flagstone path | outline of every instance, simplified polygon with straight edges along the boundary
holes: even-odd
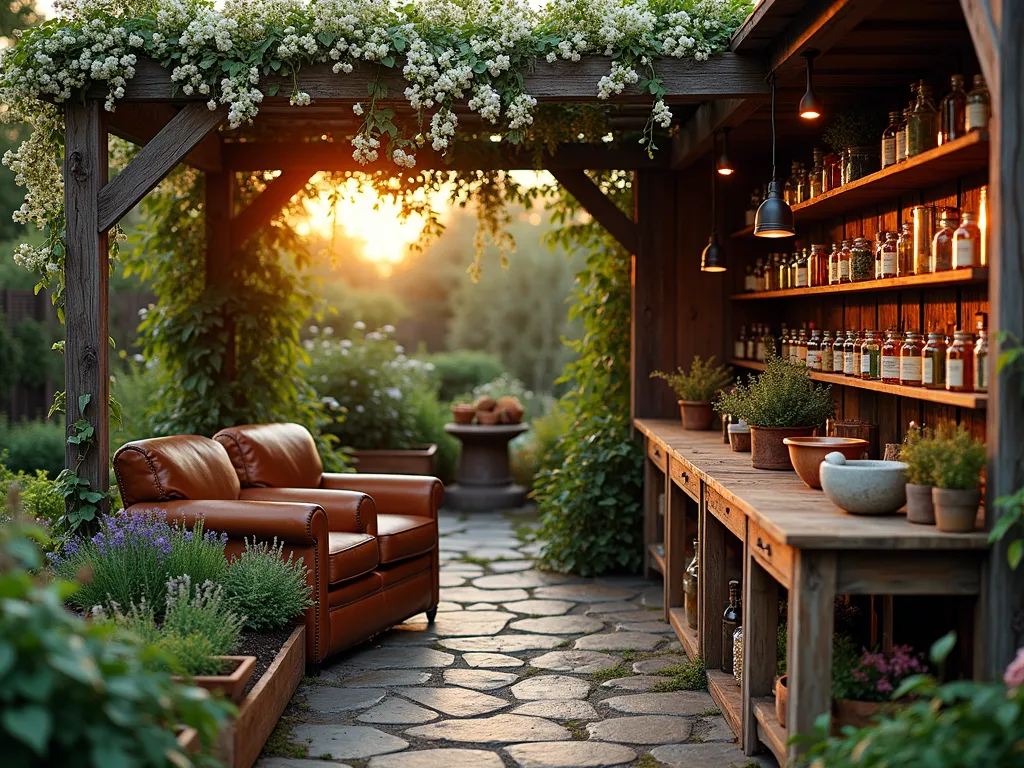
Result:
[[[441,513],[441,605],[433,626],[421,615],[332,660],[317,680],[304,680],[286,712],[274,743],[280,755],[260,758],[256,768],[515,768],[656,768],[750,768],[776,765],[771,759],[745,757],[710,696],[704,691],[656,692],[668,679],[657,672],[686,660],[680,646],[662,618],[662,586],[633,576],[584,579],[538,571],[531,559],[540,546],[522,541],[515,533],[525,527],[514,515],[484,514],[467,519]]]

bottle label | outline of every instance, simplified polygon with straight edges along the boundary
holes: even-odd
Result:
[[[734,342],[734,357],[741,359],[744,357],[745,344],[743,340],[739,340]]]
[[[881,263],[881,277],[894,276],[896,275],[896,256],[895,252],[883,252]]]
[[[809,369],[821,371],[822,357],[820,350],[807,350],[806,364]]]
[[[953,256],[953,268],[971,267],[975,266],[975,245],[976,241],[962,238],[957,238],[954,243]]]
[[[835,283],[837,279],[836,268],[835,262],[830,261],[828,265],[828,282],[830,285]]]
[[[923,357],[922,366],[922,383],[925,385],[931,385],[935,383],[935,361],[929,356]]]
[[[860,356],[860,363],[859,368],[861,375],[871,375],[871,353],[866,354],[862,353]]]
[[[906,131],[902,130],[897,133],[896,140],[896,150],[897,162],[901,162],[905,160],[907,156],[906,147]]]
[[[882,167],[884,168],[896,163],[896,154],[897,150],[895,137],[882,138]]]
[[[946,380],[947,388],[962,388],[964,385],[964,364],[963,360],[947,358],[946,365]]]
[[[745,280],[744,287],[746,291],[755,291],[756,281],[755,277],[751,274],[745,276]]]
[[[796,287],[808,287],[808,272],[806,267],[798,267],[796,271]]]
[[[826,344],[822,349],[820,353],[821,362],[818,370],[825,372],[832,372],[833,368],[833,353],[831,348],[832,347]]]
[[[901,382],[908,382],[921,383],[922,379],[922,358],[918,357],[908,357],[900,357],[900,377]]]
[[[745,347],[745,357],[748,359],[754,359],[754,343],[753,339],[747,339]]]
[[[844,373],[852,375],[859,371],[859,360],[856,358],[859,356],[851,352],[845,352],[844,357]]]
[[[893,356],[883,356],[881,361],[882,365],[882,371],[881,375],[882,379],[891,380],[898,380],[900,377],[900,358]]]
[[[983,103],[969,103],[966,107],[966,127],[968,131],[973,130],[984,129],[988,127],[989,119],[989,106]]]
[[[840,279],[847,278],[849,277],[849,260],[841,260],[839,263],[839,275]]]
[[[832,371],[836,373],[842,373],[844,370],[844,351],[835,351],[833,354],[833,360]]]
[[[765,345],[763,340],[758,340],[755,349],[755,360],[763,362],[765,359]]]

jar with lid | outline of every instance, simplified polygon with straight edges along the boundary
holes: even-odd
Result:
[[[969,392],[973,390],[974,376],[973,368],[974,354],[974,338],[972,333],[958,330],[954,334],[954,340],[947,350],[946,355],[946,391]]]
[[[921,387],[922,383],[923,358],[924,340],[922,334],[915,332],[908,332],[900,352],[899,371],[899,383],[904,386]]]
[[[734,660],[733,635],[742,623],[742,611],[739,584],[738,580],[730,580],[728,584],[729,588],[729,601],[722,618],[722,650],[721,671],[732,674]]]
[[[953,242],[959,219],[958,212],[955,208],[945,208],[942,213],[939,228],[932,239],[930,271],[934,273],[952,269],[953,257]]]
[[[794,288],[804,288],[809,287],[809,271],[808,254],[807,249],[804,249],[796,255],[793,264]]]
[[[914,265],[914,247],[913,228],[910,223],[906,222],[902,224],[900,233],[897,242],[897,276],[906,276],[915,274]]]
[[[848,330],[846,333],[846,339],[844,343],[844,351],[843,358],[844,364],[843,373],[847,376],[859,376],[859,352],[858,343],[859,339],[856,332]]]
[[[973,79],[973,88],[966,96],[966,128],[968,132],[980,130],[987,130],[990,118],[990,95],[982,74],[976,74]]]
[[[733,675],[738,684],[742,684],[743,674],[744,640],[743,627],[739,625],[734,632],[732,637],[733,657]]]
[[[811,200],[821,195],[823,191],[822,183],[823,171],[823,151],[819,148],[813,149],[813,165],[810,173],[809,184],[809,194]]]
[[[841,374],[844,372],[844,356],[846,339],[845,334],[840,330],[835,331],[835,338],[832,347],[832,365],[831,372]]]
[[[903,342],[903,335],[897,331],[891,329],[881,347],[881,367],[880,378],[884,384],[900,384],[900,359]]]
[[[693,539],[693,558],[685,570],[683,579],[684,595],[684,613],[687,624],[691,629],[697,629],[698,610],[699,554],[698,539]]]
[[[874,276],[874,256],[871,241],[862,237],[855,239],[850,251],[850,278],[852,282],[860,282],[872,280]]]
[[[936,209],[932,206],[923,205],[912,208],[914,236],[914,266],[915,274],[924,274],[931,271],[931,251],[935,230]]]
[[[978,332],[978,338],[975,344],[973,365],[974,373],[974,390],[978,392],[987,392],[988,374],[988,351],[987,330],[981,328]]]
[[[880,378],[880,372],[882,341],[878,332],[867,330],[861,347],[860,360],[860,378],[867,380],[876,380]]]
[[[813,287],[821,287],[829,284],[828,265],[829,258],[827,247],[823,244],[812,244],[810,250],[809,267],[809,285]]]
[[[945,337],[943,333],[932,332],[928,334],[927,340],[922,353],[922,386],[928,389],[945,389],[946,349]]]
[[[896,164],[897,141],[896,139],[900,118],[899,112],[889,112],[889,125],[882,134],[881,145],[881,166],[883,169]]]
[[[954,233],[952,255],[952,269],[959,269],[977,267],[981,266],[981,248],[982,236],[975,214],[971,211],[963,211],[960,226]]]
[[[818,330],[812,327],[810,331],[810,335],[806,343],[805,359],[806,365],[809,370],[822,371],[822,340]]]
[[[945,96],[940,104],[941,128],[939,139],[941,144],[961,137],[966,134],[966,107],[967,95],[964,89],[964,79],[962,74],[953,74],[951,78],[951,92]]]
[[[851,260],[850,245],[848,240],[843,240],[839,256],[838,269],[838,283],[843,284],[850,283],[850,262]]]
[[[937,146],[939,127],[939,114],[932,97],[932,88],[922,81],[917,90],[917,100],[908,120],[907,139],[907,154],[909,158],[919,155]]]
[[[833,341],[830,330],[823,330],[819,346],[821,359],[818,370],[827,373],[833,372]]]
[[[897,155],[897,163],[906,161],[907,157],[906,147],[907,131],[909,116],[913,105],[913,101],[910,106],[902,111],[901,119],[897,129],[896,139]]]

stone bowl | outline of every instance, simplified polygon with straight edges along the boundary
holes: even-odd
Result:
[[[868,441],[856,438],[836,437],[787,437],[783,441],[788,448],[791,461],[798,475],[811,489],[820,489],[819,467],[826,455],[832,452],[840,452],[849,460],[861,459],[868,449]]]
[[[848,461],[842,453],[833,452],[826,455],[819,468],[822,490],[835,505],[851,514],[876,515],[896,513],[906,503],[906,463],[893,461],[861,460]]]

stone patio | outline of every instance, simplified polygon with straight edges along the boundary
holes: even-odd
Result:
[[[657,672],[686,660],[682,650],[662,618],[660,585],[634,577],[583,579],[538,571],[530,558],[539,546],[518,537],[529,524],[525,514],[477,514],[470,518],[441,513],[441,606],[433,626],[421,615],[334,660],[317,680],[304,680],[286,712],[274,743],[282,756],[264,756],[256,768],[315,768],[326,765],[372,768],[607,768],[617,767],[733,768],[776,765],[770,758],[749,759],[742,752],[706,691],[657,691],[668,679]]]

